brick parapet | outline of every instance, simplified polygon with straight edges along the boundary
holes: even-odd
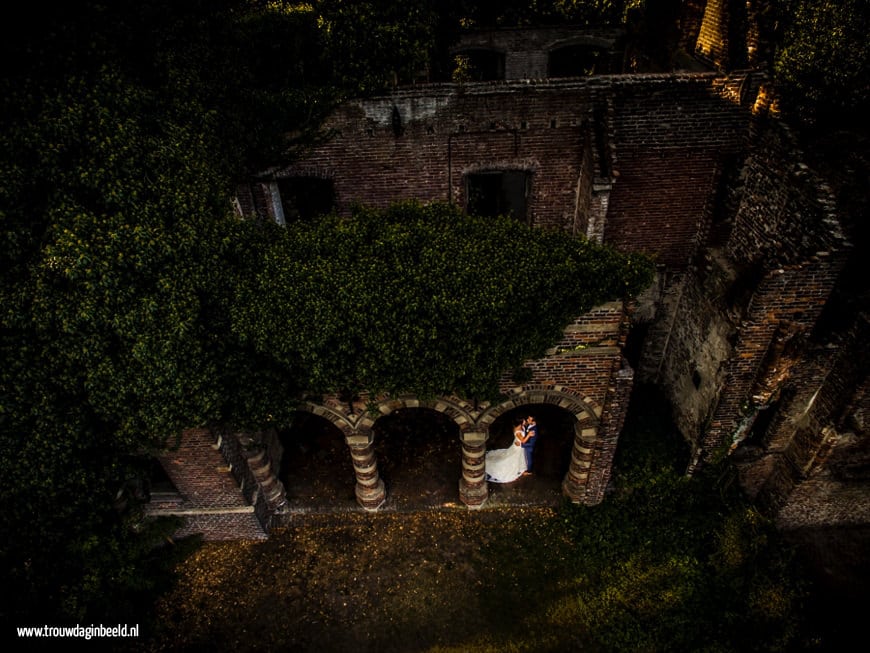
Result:
[[[619,369],[626,332],[628,328],[628,314],[624,302],[610,302],[597,307],[578,317],[566,327],[559,342],[542,358],[526,361],[523,366],[531,374],[526,383],[563,386],[572,388],[599,403],[604,403],[615,369]],[[500,383],[500,391],[507,392],[517,384],[512,373],[506,373]]]

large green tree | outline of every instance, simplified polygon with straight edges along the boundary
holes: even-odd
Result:
[[[153,0],[141,2],[69,2],[53,13],[23,6],[3,43],[0,89],[0,245],[2,249],[0,405],[0,531],[14,535],[3,540],[0,557],[7,578],[3,616],[81,619],[145,577],[136,566],[140,540],[124,536],[131,524],[112,508],[131,470],[131,455],[157,445],[184,426],[221,415],[228,392],[253,359],[221,338],[224,254],[231,232],[227,215],[232,182],[243,170],[271,161],[292,146],[288,125],[301,140],[328,108],[328,88],[306,83],[308,71],[260,64],[316,35],[312,19],[237,2],[177,3]]]

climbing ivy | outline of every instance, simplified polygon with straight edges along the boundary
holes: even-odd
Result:
[[[262,231],[263,244],[258,255],[246,257],[231,311],[234,334],[244,343],[286,365],[303,369],[310,389],[322,391],[369,391],[412,392],[424,395],[454,392],[470,397],[493,398],[501,375],[526,359],[539,356],[553,346],[571,319],[600,303],[639,292],[651,279],[651,264],[643,256],[627,255],[555,232],[530,228],[508,218],[490,219],[468,216],[450,204],[403,202],[382,211],[358,208],[349,219],[332,215],[315,222]]]

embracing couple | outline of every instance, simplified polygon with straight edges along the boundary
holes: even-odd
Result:
[[[531,475],[533,452],[537,436],[537,425],[534,417],[530,415],[525,418],[518,418],[514,419],[513,441],[512,445],[505,449],[498,449],[487,452],[485,462],[486,480],[498,483],[509,483],[522,476]]]

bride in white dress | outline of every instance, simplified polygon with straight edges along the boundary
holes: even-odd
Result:
[[[487,452],[485,458],[486,481],[498,483],[509,483],[520,477],[526,470],[526,459],[520,442],[523,435],[522,418],[516,418],[514,425],[514,439],[512,444],[504,449],[495,449]]]

